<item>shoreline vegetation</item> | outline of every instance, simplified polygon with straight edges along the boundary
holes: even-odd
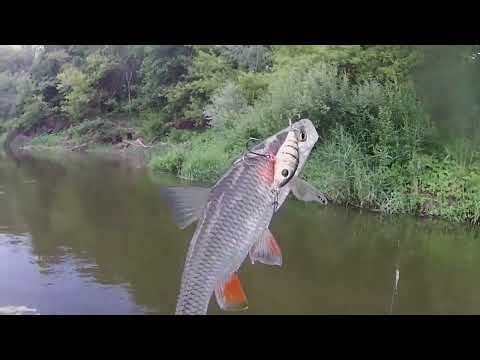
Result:
[[[480,128],[480,50],[475,46],[213,46],[93,46],[49,45],[14,49],[0,46],[0,142],[7,140],[7,146],[27,148],[31,151],[81,151],[145,154],[144,163],[154,170],[172,173],[184,179],[213,182],[218,179],[245,149],[246,141],[251,137],[262,139],[287,126],[289,119],[309,118],[315,124],[320,138],[301,176],[328,196],[331,203],[370,210],[385,214],[408,214],[478,224],[480,220],[480,159],[479,152]]]

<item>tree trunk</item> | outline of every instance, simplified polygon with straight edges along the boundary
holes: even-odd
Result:
[[[133,72],[129,71],[131,72],[129,72],[125,74],[126,80],[128,97],[129,107],[129,120],[131,120],[131,81],[133,76]]]

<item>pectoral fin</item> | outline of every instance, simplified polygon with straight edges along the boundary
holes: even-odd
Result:
[[[253,265],[257,261],[264,264],[269,265],[273,265],[282,266],[282,256],[280,248],[270,230],[266,229],[260,238],[253,246],[250,250],[250,258]]]
[[[317,202],[326,205],[328,201],[327,197],[321,192],[311,185],[305,181],[297,177],[293,179],[292,178],[290,190],[297,199],[308,202]]]
[[[225,281],[218,284],[215,290],[216,299],[219,306],[222,310],[227,311],[239,311],[246,310],[248,306],[247,298],[241,284],[237,274],[233,273],[230,278]]]
[[[210,190],[209,188],[195,187],[170,187],[166,188],[162,188],[160,192],[161,196],[167,201],[173,214],[174,221],[180,229],[184,229],[199,219],[207,203]]]

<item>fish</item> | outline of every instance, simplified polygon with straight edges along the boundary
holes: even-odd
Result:
[[[301,119],[263,141],[235,161],[230,168],[211,188],[197,187],[167,187],[161,189],[161,195],[167,202],[172,211],[174,221],[180,229],[185,229],[196,221],[197,223],[186,257],[175,311],[175,315],[206,315],[213,293],[219,307],[225,311],[240,311],[248,308],[247,298],[238,276],[238,270],[248,256],[252,263],[258,262],[268,265],[282,266],[282,252],[269,228],[271,220],[291,191],[299,200],[325,202],[325,197],[311,185],[298,177],[311,151],[318,139],[318,134],[312,122],[308,119]],[[292,129],[304,134],[305,140],[299,143],[299,161],[294,173],[289,182],[283,185],[276,194],[271,191],[274,177],[275,156]],[[275,207],[271,206],[274,201],[279,205]]]

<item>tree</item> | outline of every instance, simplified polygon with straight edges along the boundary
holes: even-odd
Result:
[[[91,99],[92,91],[90,84],[86,75],[80,70],[72,65],[69,64],[63,67],[62,72],[58,74],[58,90],[65,96],[65,103],[62,108],[76,121],[80,121],[87,111],[87,107]]]

